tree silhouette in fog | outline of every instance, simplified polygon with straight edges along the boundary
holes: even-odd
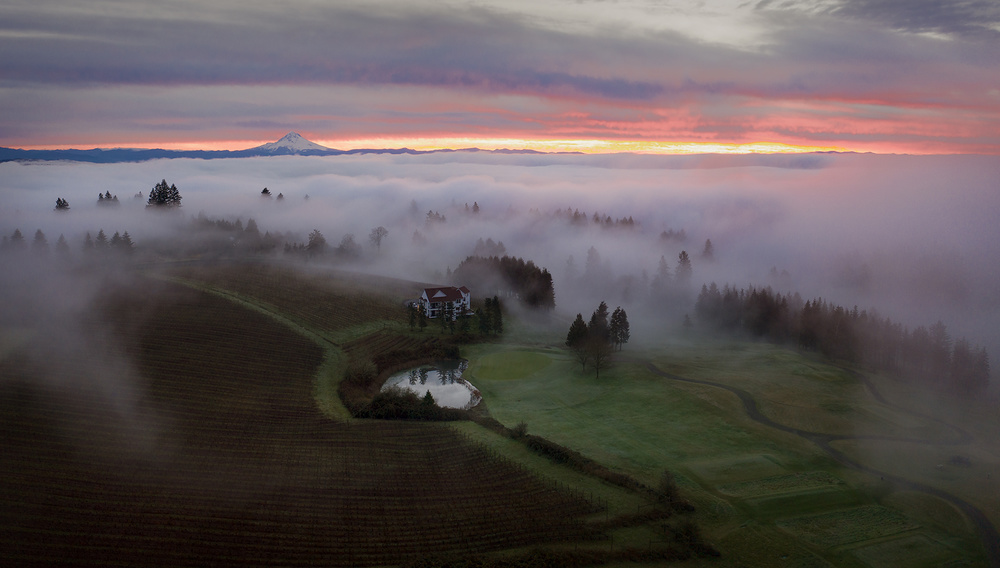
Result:
[[[147,202],[147,208],[151,207],[160,208],[175,208],[180,207],[182,198],[175,184],[168,185],[164,178],[162,181],[158,183],[151,189]]]

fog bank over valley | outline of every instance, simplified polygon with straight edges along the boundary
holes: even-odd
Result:
[[[0,232],[7,238],[20,229],[28,253],[37,230],[42,230],[51,251],[44,264],[54,261],[57,238],[64,235],[74,267],[85,263],[85,234],[128,232],[135,245],[134,258],[143,262],[169,258],[172,248],[205,258],[225,254],[226,247],[238,247],[232,235],[192,229],[193,218],[255,224],[281,241],[267,256],[286,260],[285,243],[305,245],[315,229],[325,238],[329,254],[308,259],[307,265],[330,265],[421,282],[449,284],[448,276],[469,254],[506,254],[532,261],[552,273],[555,290],[557,328],[564,328],[578,311],[588,315],[600,300],[630,309],[635,341],[657,342],[679,329],[685,313],[694,316],[694,303],[702,284],[763,287],[877,312],[909,327],[943,321],[953,339],[962,338],[1000,354],[1000,190],[1000,161],[994,157],[857,155],[757,156],[516,155],[461,152],[418,155],[383,155],[196,160],[182,159],[101,165],[73,163],[0,163]],[[30,272],[3,270],[3,316],[9,320],[29,307],[42,313],[67,304],[86,306],[93,287],[58,281],[69,272],[36,267]],[[182,197],[181,210],[165,213],[145,210],[151,187],[162,179],[176,186]],[[692,274],[689,287],[677,279],[678,257],[684,250],[691,259]],[[672,292],[653,294],[663,257]],[[389,230],[378,248],[368,239],[373,227]],[[117,196],[117,205],[98,204],[98,194]],[[54,211],[57,197],[68,201],[68,211]],[[706,241],[712,242],[712,258],[704,256]]]

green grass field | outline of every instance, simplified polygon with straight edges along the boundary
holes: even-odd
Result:
[[[944,510],[962,516],[948,504],[927,495],[902,499],[875,476],[841,466],[813,442],[750,420],[736,395],[716,387],[672,381],[649,372],[641,361],[651,360],[659,368],[687,378],[706,380],[739,388],[752,394],[764,416],[788,427],[834,435],[886,436],[929,441],[933,457],[920,458],[921,452],[910,453],[904,442],[881,442],[896,450],[861,448],[876,441],[835,442],[835,446],[875,467],[903,473],[908,467],[901,456],[929,463],[960,451],[947,445],[956,438],[953,430],[909,410],[881,404],[854,375],[809,356],[768,344],[716,343],[661,348],[655,351],[624,351],[617,362],[597,380],[563,349],[538,347],[535,336],[531,346],[519,346],[515,337],[502,344],[468,348],[469,379],[483,394],[492,414],[504,424],[527,423],[528,431],[556,441],[606,465],[653,484],[665,468],[676,473],[682,488],[699,509],[698,520],[724,556],[711,564],[729,566],[907,566],[905,558],[948,558],[962,565],[985,565],[975,534],[968,522],[943,524],[932,521]],[[952,465],[955,475],[931,466],[939,487],[952,489],[993,513],[991,499],[972,495],[992,488],[967,479],[975,472],[985,481],[989,455],[980,455],[973,443],[974,466]],[[895,550],[900,554],[900,563],[890,561]],[[870,459],[864,456],[881,453],[883,458]]]

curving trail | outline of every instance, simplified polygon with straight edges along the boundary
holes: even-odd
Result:
[[[867,389],[878,402],[920,418],[938,423],[954,431],[957,435],[955,439],[946,441],[936,441],[876,435],[864,436],[819,433],[791,427],[774,421],[760,411],[753,396],[745,390],[716,382],[687,378],[663,371],[650,362],[646,362],[647,369],[654,374],[675,381],[709,386],[726,390],[739,398],[749,418],[763,425],[801,437],[815,444],[841,465],[860,471],[879,476],[905,489],[925,493],[949,502],[958,508],[973,522],[990,566],[994,568],[1000,568],[1000,533],[982,511],[965,500],[937,488],[878,470],[854,460],[832,446],[832,442],[843,440],[879,440],[938,445],[955,445],[967,443],[973,439],[969,433],[959,428],[928,416],[914,412],[888,402],[868,379],[859,373],[845,369],[864,383]]]

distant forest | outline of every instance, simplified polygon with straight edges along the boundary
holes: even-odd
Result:
[[[979,393],[988,387],[990,374],[989,358],[985,348],[972,346],[965,338],[952,341],[944,324],[940,321],[929,327],[919,326],[911,330],[872,311],[845,308],[819,299],[804,302],[798,294],[789,296],[774,292],[769,288],[736,289],[727,285],[720,289],[713,283],[702,287],[695,306],[697,321],[713,330],[743,332],[778,343],[794,343],[804,349],[817,351],[829,357],[924,383],[939,389],[968,394]]]

